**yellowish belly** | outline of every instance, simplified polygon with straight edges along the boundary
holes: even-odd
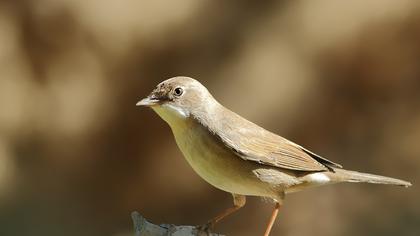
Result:
[[[261,182],[253,172],[254,168],[253,163],[248,162],[235,155],[229,150],[223,146],[217,138],[209,133],[201,127],[196,127],[198,126],[180,130],[173,130],[175,137],[177,143],[184,156],[196,173],[209,183],[214,186],[225,191],[238,194],[249,195],[266,196],[271,195],[270,191],[266,183]]]

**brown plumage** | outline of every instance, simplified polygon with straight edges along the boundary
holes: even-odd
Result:
[[[237,155],[245,160],[253,161],[261,164],[293,170],[302,171],[319,171],[334,170],[331,168],[341,168],[342,166],[313,153],[306,149],[282,137],[272,133],[243,118],[229,110],[223,107],[221,113],[221,117],[218,117],[217,125],[211,122],[207,123],[203,122],[203,125],[207,126],[214,134],[220,138],[225,145],[234,151]],[[234,127],[238,124],[242,124],[240,128]]]

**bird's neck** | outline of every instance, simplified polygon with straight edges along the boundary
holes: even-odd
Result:
[[[192,123],[198,123],[202,125],[210,128],[209,126],[212,122],[217,121],[219,114],[221,114],[220,110],[224,108],[215,100],[210,102],[209,102],[204,106],[196,107],[187,111],[181,108],[166,104],[160,106],[152,107],[155,112],[169,125],[174,132],[191,128]]]
[[[177,129],[184,128],[187,124],[190,114],[187,113],[181,109],[174,106],[168,105],[159,105],[161,106],[156,106],[151,108],[173,129]]]

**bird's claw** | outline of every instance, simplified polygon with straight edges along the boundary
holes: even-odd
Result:
[[[199,236],[206,235],[210,235],[210,234],[214,227],[215,223],[213,221],[209,221],[208,223],[196,226],[196,227],[198,231],[197,235]]]

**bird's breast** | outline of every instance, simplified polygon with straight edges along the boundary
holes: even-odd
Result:
[[[237,156],[203,125],[185,112],[172,106],[158,106],[153,108],[161,118],[167,122],[171,128],[177,144],[187,161],[197,174],[209,183],[219,189],[229,192],[238,194],[273,197],[273,190],[270,185],[258,178],[255,171],[258,167],[256,163],[244,160]]]
[[[192,121],[189,125],[183,128],[172,128],[177,144],[188,162],[197,174],[209,183],[214,186],[225,191],[239,194],[250,195],[257,195],[262,196],[268,194],[268,189],[256,176],[253,171],[255,168],[254,164],[244,160],[237,156],[229,149],[223,145],[223,143],[203,126]]]

